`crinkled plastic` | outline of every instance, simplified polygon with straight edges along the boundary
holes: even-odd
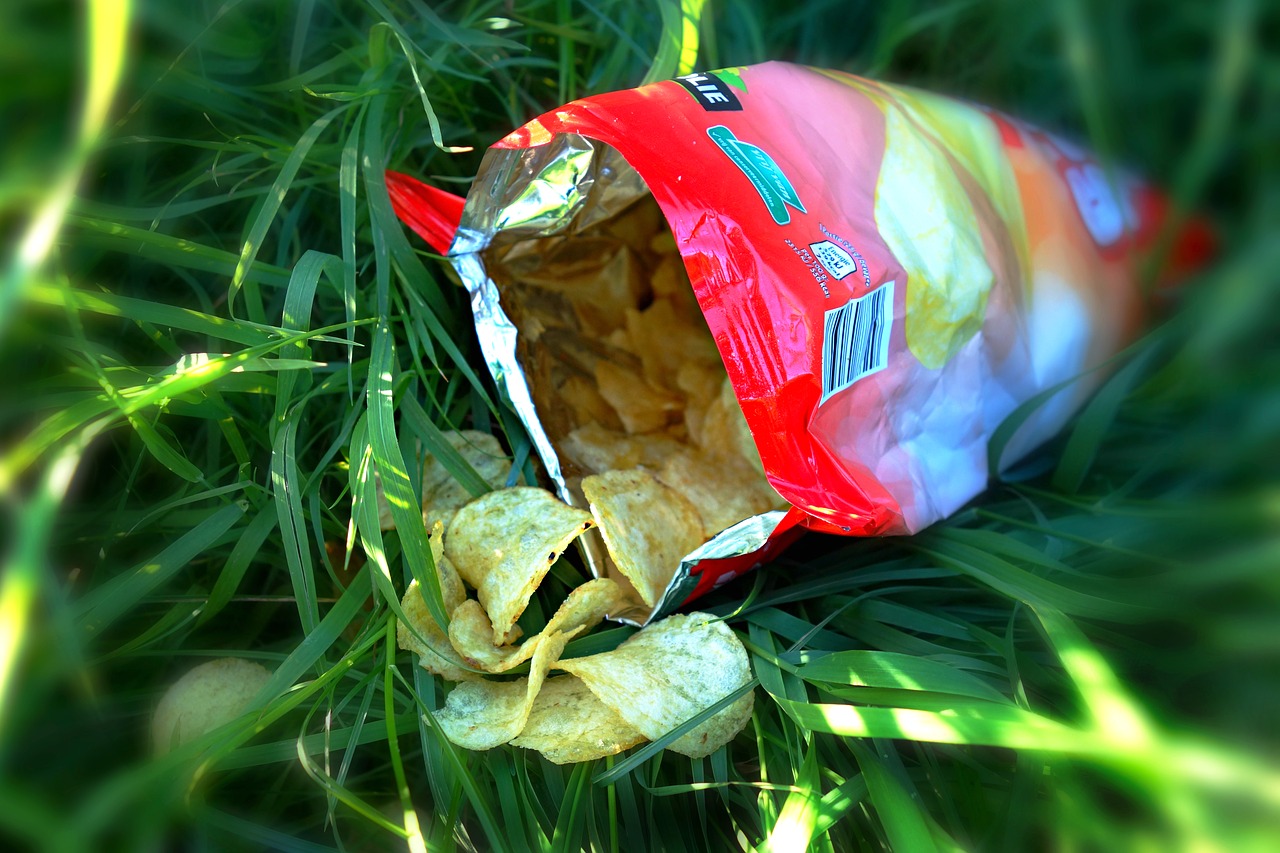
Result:
[[[1161,196],[1130,177],[1109,175],[1087,152],[1053,135],[975,104],[835,72],[772,62],[716,71],[578,100],[528,122],[489,149],[465,204],[404,176],[387,174],[396,212],[436,249],[447,254],[470,293],[482,349],[496,381],[527,427],[550,476],[570,503],[584,505],[562,472],[557,446],[567,428],[544,395],[555,311],[537,305],[546,295],[509,274],[530,256],[554,255],[568,272],[591,257],[593,243],[571,241],[651,194],[669,227],[773,488],[792,508],[746,519],[687,556],[650,620],[774,554],[803,528],[860,536],[913,533],[957,510],[988,484],[988,440],[1018,404],[1103,362],[1136,336],[1145,313],[1134,270],[1164,216]],[[1021,426],[999,462],[1007,466],[1057,432],[1097,382],[1086,377],[1064,389]],[[604,573],[602,554],[587,549],[594,571]],[[1204,238],[1182,252],[1190,262]]]

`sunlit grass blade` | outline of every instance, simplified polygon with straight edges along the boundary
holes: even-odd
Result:
[[[795,671],[796,675],[808,681],[832,682],[857,686],[884,687],[925,691],[962,696],[999,702],[1007,701],[1004,696],[980,679],[941,663],[913,656],[868,650],[811,654],[807,654]]]
[[[36,488],[26,502],[17,507],[17,535],[2,563],[3,572],[0,576],[0,736],[8,736],[8,717],[16,688],[14,674],[26,642],[32,610],[39,596],[47,561],[47,553],[57,514],[85,449],[95,434],[87,430],[80,438],[52,457]]]
[[[78,132],[64,159],[53,186],[30,217],[30,221],[14,252],[0,275],[0,341],[29,287],[33,283],[32,276],[52,248],[85,166],[103,129],[126,59],[131,7],[129,0],[94,0],[89,4],[88,27],[89,48]]]
[[[395,694],[393,675],[396,650],[396,624],[394,616],[386,619],[385,640],[385,657],[383,686],[385,719],[388,725],[387,738],[396,786],[403,818],[403,830],[411,853],[426,853],[426,846],[412,800],[401,757],[395,722]]]
[[[643,83],[652,83],[692,71],[697,62],[699,26],[705,0],[656,0],[661,15],[662,27],[659,38],[658,48]]]
[[[762,853],[808,850],[817,830],[821,794],[817,762],[817,745],[811,740],[796,778],[797,789],[789,794],[761,849]]]
[[[31,302],[50,305],[66,305],[76,310],[92,312],[108,316],[123,317],[142,323],[148,323],[168,329],[186,331],[250,346],[266,343],[279,334],[274,328],[237,320],[231,320],[182,307],[163,304],[152,300],[135,299],[105,292],[99,293],[37,284],[27,294]]]
[[[375,327],[367,395],[368,419],[368,440],[386,500],[395,523],[400,542],[413,575],[417,579],[430,612],[442,627],[449,623],[449,615],[445,611],[418,496],[413,488],[394,428],[393,382],[394,360],[389,327],[382,323]]]

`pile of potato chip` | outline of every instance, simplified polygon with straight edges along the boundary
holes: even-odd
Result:
[[[557,763],[589,760],[659,737],[747,684],[751,678],[746,652],[731,630],[705,613],[674,616],[649,625],[609,653],[562,660],[565,644],[608,617],[647,620],[686,556],[714,536],[743,520],[786,505],[768,483],[733,389],[693,294],[681,257],[652,198],[575,233],[531,239],[490,249],[485,266],[501,285],[503,308],[518,328],[517,349],[543,427],[559,455],[566,486],[580,509],[532,486],[501,489],[473,499],[434,458],[425,460],[423,508],[450,623],[445,631],[431,617],[415,585],[401,602],[409,623],[400,625],[399,644],[418,653],[422,667],[459,683],[435,718],[450,741],[475,750],[507,743],[537,750]],[[522,641],[517,621],[552,565],[579,538],[599,577],[575,588],[537,635]],[[706,756],[737,734],[751,715],[750,691],[671,744],[669,748],[694,757]],[[504,482],[508,465],[495,438],[482,432],[451,433],[449,440],[491,486]],[[513,680],[500,676],[527,662],[529,675]]]
[[[787,505],[769,484],[717,348],[698,305],[682,257],[655,201],[646,196],[612,217],[572,233],[496,245],[485,253],[485,265],[502,293],[502,307],[518,329],[517,350],[543,428],[557,452],[567,488],[582,505],[595,504],[617,521],[651,515],[661,536],[647,540],[639,529],[628,535],[619,523],[600,525],[608,552],[602,568],[588,536],[587,547],[599,574],[622,577],[634,585],[644,605],[651,610],[674,575],[680,557],[740,521]]]
[[[537,635],[523,640],[517,621],[552,565],[579,536],[598,525],[617,528],[620,505],[625,512],[629,481],[605,475],[588,487],[601,503],[588,512],[568,506],[543,489],[528,487],[500,489],[471,500],[430,456],[424,471],[424,515],[431,527],[431,547],[449,624],[444,630],[431,616],[415,581],[401,601],[407,621],[398,627],[399,646],[416,653],[423,668],[458,683],[434,718],[453,744],[480,751],[508,743],[538,751],[556,763],[582,761],[615,753],[663,734],[747,684],[751,678],[746,651],[728,626],[705,614],[678,615],[649,625],[610,652],[572,659],[560,658],[567,643],[605,618],[633,605],[634,592],[608,577],[587,581],[572,591]],[[707,755],[736,735],[750,718],[753,696],[750,691],[668,746],[693,758]],[[489,480],[501,455],[496,439],[482,432],[451,433],[450,442]],[[635,544],[639,526],[652,538],[652,527],[624,520],[613,536]],[[509,681],[496,678],[527,662],[529,675]],[[569,674],[549,677],[553,669]]]

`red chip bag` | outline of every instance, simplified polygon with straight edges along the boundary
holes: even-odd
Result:
[[[706,73],[575,101],[529,122],[489,149],[465,204],[395,172],[387,174],[392,200],[401,218],[452,261],[470,293],[485,358],[566,500],[582,504],[563,445],[587,413],[627,406],[654,390],[640,385],[604,388],[611,399],[591,397],[592,364],[613,359],[647,382],[645,369],[705,389],[696,347],[668,358],[639,343],[646,300],[673,299],[668,269],[645,253],[660,243],[646,228],[669,228],[664,246],[680,258],[769,482],[790,508],[759,514],[716,535],[684,559],[651,619],[765,559],[805,528],[859,536],[912,533],[955,511],[987,486],[991,434],[1019,403],[1103,363],[1136,336],[1145,318],[1134,271],[1164,215],[1161,197],[1134,179],[1106,173],[1088,153],[1057,137],[977,105],[841,73],[773,62]],[[1099,380],[1096,374],[1073,383],[1036,411],[1008,444],[1001,464],[1010,464],[1058,431]],[[647,406],[621,426],[650,436],[702,434],[708,410]]]

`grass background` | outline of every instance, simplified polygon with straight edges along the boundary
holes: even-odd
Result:
[[[1273,849],[1280,840],[1280,774],[1275,714],[1280,705],[1280,452],[1280,353],[1276,353],[1280,207],[1280,56],[1276,8],[1256,2],[755,2],[394,2],[60,3],[14,0],[0,10],[1,223],[7,247],[0,289],[0,560],[0,840],[37,849],[882,849]],[[696,33],[698,69],[785,58],[940,90],[991,104],[1078,138],[1169,188],[1180,209],[1209,215],[1223,243],[1217,263],[1186,284],[1161,323],[1123,357],[1105,388],[1066,432],[954,518],[906,541],[856,541],[810,536],[779,562],[707,600],[747,641],[761,686],[752,725],[725,750],[699,762],[651,751],[561,769],[523,751],[455,752],[423,718],[444,696],[394,645],[392,601],[418,566],[424,537],[351,529],[376,464],[392,493],[414,496],[412,448],[460,425],[500,432],[523,467],[530,447],[480,369],[465,302],[445,266],[394,221],[380,176],[390,166],[464,193],[484,147],[533,115],[578,96],[672,76]],[[160,760],[148,759],[148,716],[164,687],[196,662],[230,654],[263,662],[276,673],[242,720]],[[619,641],[618,627],[569,647],[577,653]],[[562,564],[552,584],[572,585],[574,569]]]

